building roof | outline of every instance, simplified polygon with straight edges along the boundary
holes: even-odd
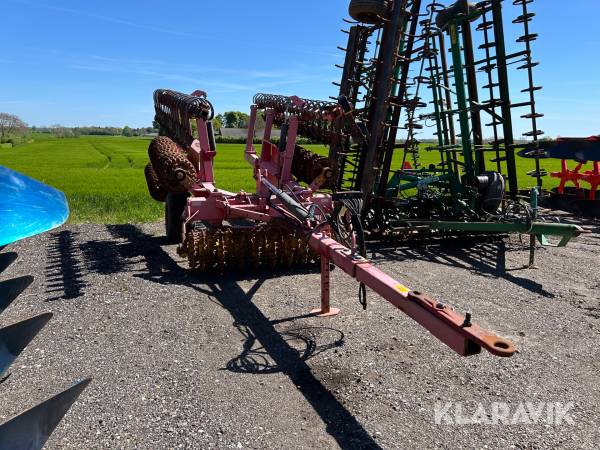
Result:
[[[246,138],[247,136],[248,130],[244,128],[226,128],[222,127],[220,130],[222,136],[228,138]],[[274,128],[271,133],[271,138],[278,138],[280,135],[280,130]],[[255,130],[255,137],[262,137],[264,134],[264,130]]]

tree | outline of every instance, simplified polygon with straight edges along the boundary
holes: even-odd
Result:
[[[17,116],[6,113],[0,113],[0,138],[4,139],[6,137],[12,134],[20,135],[25,134],[27,129],[27,125]]]
[[[236,125],[240,128],[248,128],[249,122],[249,115],[245,113],[241,112],[237,112],[238,118],[238,125]]]
[[[238,123],[238,117],[237,113],[233,111],[229,111],[224,113],[225,123],[226,124],[224,124],[226,128],[236,128]]]
[[[258,113],[256,117],[255,128],[255,130],[264,130],[266,126],[265,119],[263,115],[264,114]]]
[[[51,133],[57,137],[61,138],[65,138],[71,136],[71,130],[66,127],[66,126],[59,124],[54,124],[49,127],[51,131]]]
[[[129,126],[125,126],[122,131],[122,135],[126,137],[132,137],[133,135],[133,131]]]
[[[224,118],[222,114],[217,114],[219,115],[215,116],[212,122],[213,122],[213,127],[215,131],[219,131],[223,126],[224,120]]]
[[[247,128],[248,124],[249,118],[248,114],[242,112],[236,111],[227,111],[222,116],[224,120],[222,123],[225,128]]]

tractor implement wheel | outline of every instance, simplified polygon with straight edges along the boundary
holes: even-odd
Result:
[[[506,192],[506,183],[503,176],[499,173],[495,172],[483,172],[476,180],[478,185],[480,197],[480,207],[484,212],[492,215],[497,213],[504,199]]]
[[[165,231],[168,242],[172,244],[177,244],[181,243],[183,238],[182,235],[183,215],[187,202],[188,194],[179,194],[169,193],[166,195],[165,210]]]
[[[351,17],[357,21],[369,24],[377,25],[381,22],[381,18],[387,16],[387,4],[386,0],[351,0],[349,7],[349,13]]]
[[[148,163],[145,168],[144,172],[147,183],[148,190],[150,194],[153,199],[159,202],[165,202],[167,193],[161,186],[157,175],[153,168],[151,163]]]

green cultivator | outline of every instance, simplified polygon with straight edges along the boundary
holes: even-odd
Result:
[[[531,46],[538,36],[529,30],[534,14],[527,9],[532,0],[513,0],[509,7],[515,15],[510,26],[524,30],[509,53],[505,34],[516,32],[504,24],[503,0],[487,0],[475,4],[462,0],[447,7],[436,1],[391,1],[351,1],[350,12],[355,21],[351,23],[343,73],[337,100],[343,104],[354,121],[338,121],[325,141],[330,147],[334,191],[361,190],[365,198],[363,217],[365,227],[372,238],[398,237],[426,233],[515,233],[531,235],[531,265],[536,239],[544,245],[550,245],[549,237],[561,247],[583,230],[576,226],[550,222],[539,214],[537,205],[546,172],[540,167],[541,154],[535,154],[536,169],[528,174],[536,178],[535,189],[519,190],[515,152],[526,144],[534,153],[543,132],[538,129],[538,120],[544,116],[536,111],[535,93],[542,88],[533,83],[533,69],[539,64],[533,61]],[[509,80],[519,71],[526,74],[526,83],[515,92]],[[529,128],[520,142],[515,136],[516,121]],[[427,128],[432,130],[435,141],[424,142],[420,137]]]

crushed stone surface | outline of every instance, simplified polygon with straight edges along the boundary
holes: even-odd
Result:
[[[501,241],[476,239],[397,248],[378,246],[371,255],[376,265],[409,287],[426,293],[464,313],[472,313],[473,321],[513,341],[520,351],[512,358],[497,358],[485,352],[467,359],[459,356],[390,304],[370,291],[367,311],[358,304],[358,284],[339,270],[333,270],[332,303],[343,311],[334,318],[311,318],[306,314],[319,304],[320,277],[317,271],[259,273],[225,277],[193,275],[173,246],[165,245],[161,224],[125,225],[72,225],[5,247],[0,254],[0,291],[19,284],[24,290],[0,316],[0,328],[48,311],[55,316],[13,364],[8,378],[0,385],[0,423],[88,376],[94,379],[47,442],[47,449],[137,448],[260,449],[340,448],[429,449],[485,448],[498,449],[598,448],[600,441],[600,223],[587,223],[588,233],[564,248],[540,248],[535,269],[512,270],[527,263],[528,252],[516,237]],[[532,408],[552,404],[570,404],[571,423],[501,423],[457,424],[456,404],[468,419],[482,406],[484,423],[495,404],[508,405],[512,419],[519,406],[529,402]],[[452,408],[442,424],[435,423],[436,408],[451,403]]]

